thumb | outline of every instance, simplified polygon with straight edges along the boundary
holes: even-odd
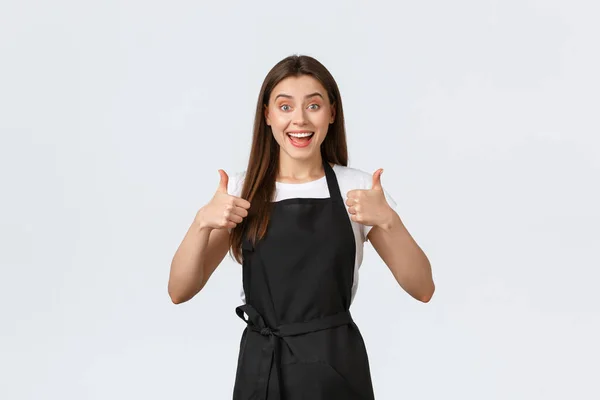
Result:
[[[220,169],[218,171],[220,175],[220,182],[217,191],[222,193],[226,193],[227,195],[228,182],[229,178],[227,174],[224,170]]]
[[[373,180],[372,189],[378,190],[382,190],[381,180],[381,176],[383,172],[383,169],[379,169],[373,173]]]

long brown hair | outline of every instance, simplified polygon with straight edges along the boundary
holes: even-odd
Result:
[[[238,263],[242,263],[242,255],[241,246],[245,233],[253,244],[261,239],[266,233],[275,189],[275,184],[279,160],[279,145],[274,139],[271,127],[267,125],[264,110],[268,104],[272,90],[279,82],[288,77],[295,76],[308,75],[318,80],[326,90],[331,104],[335,109],[335,115],[334,122],[329,126],[327,134],[321,146],[321,155],[324,161],[340,165],[347,166],[348,160],[346,136],[342,102],[337,84],[330,72],[318,61],[310,56],[302,55],[292,55],[278,62],[269,72],[263,82],[257,102],[251,149],[243,187],[240,196],[251,203],[249,214],[242,223],[238,224],[230,236],[231,253]]]

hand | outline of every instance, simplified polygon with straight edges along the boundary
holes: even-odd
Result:
[[[200,209],[196,216],[195,221],[202,228],[207,227],[213,229],[232,229],[242,222],[244,218],[248,216],[248,211],[250,204],[247,200],[227,194],[227,187],[229,178],[225,171],[219,169],[220,178],[220,182],[217,190],[210,202]]]
[[[392,217],[392,213],[394,212],[387,202],[381,183],[381,175],[384,169],[378,169],[373,175],[373,179],[372,188],[367,190],[361,189],[352,190],[347,193],[347,197],[346,204],[352,221],[360,223],[364,225],[373,226],[388,224]]]

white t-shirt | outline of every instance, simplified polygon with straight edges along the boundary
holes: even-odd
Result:
[[[330,197],[325,175],[322,178],[312,181],[304,183],[286,183],[276,182],[275,201],[279,201],[292,198],[326,198]],[[344,203],[346,199],[346,195],[350,190],[359,189],[370,189],[372,186],[372,173],[368,173],[358,169],[338,165],[334,165],[333,167]],[[367,240],[367,236],[372,227],[351,221],[356,243],[356,248],[354,278],[352,290],[352,299],[353,301],[358,285],[358,274],[363,258],[363,248],[364,244]],[[228,185],[228,194],[235,196],[240,196],[241,191],[245,175],[245,171],[236,173],[230,177]],[[384,192],[387,202],[394,210],[397,204],[384,188]],[[245,302],[245,295],[242,286],[240,293],[242,301]],[[348,212],[348,217],[350,220],[350,215]]]

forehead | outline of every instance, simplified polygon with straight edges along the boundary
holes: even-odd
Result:
[[[322,84],[316,79],[308,75],[302,75],[300,76],[294,76],[285,78],[274,87],[271,93],[270,100],[273,100],[278,94],[285,94],[293,97],[297,100],[302,100],[307,95],[317,92],[321,94],[325,100],[328,100],[327,92]]]

